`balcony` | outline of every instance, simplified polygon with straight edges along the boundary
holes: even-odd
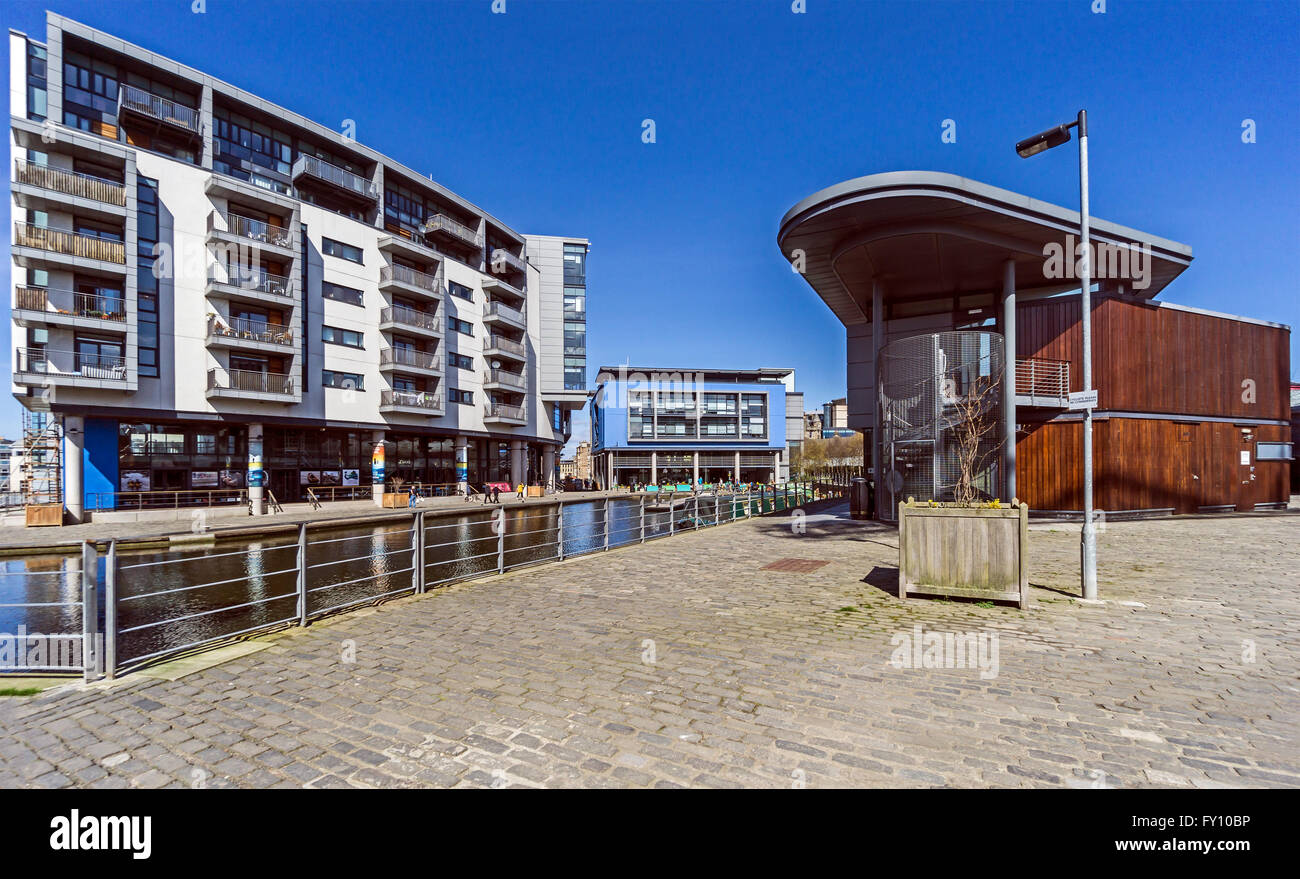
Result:
[[[278,191],[260,183],[241,179],[218,172],[212,172],[205,182],[204,190],[207,195],[265,209],[268,214],[276,214],[287,215],[293,211],[297,201],[287,192]]]
[[[459,222],[444,214],[436,213],[426,218],[421,228],[425,235],[439,238],[462,247],[470,247],[476,249],[481,249],[483,245],[483,237],[479,232]]]
[[[526,271],[526,263],[524,259],[502,248],[495,248],[490,255],[489,270],[495,274],[507,274],[511,272],[522,273]]]
[[[15,384],[38,386],[58,386],[123,390],[134,390],[131,373],[124,358],[119,356],[89,355],[73,351],[21,348],[16,350],[17,355],[13,377]]]
[[[371,207],[379,198],[378,188],[373,181],[313,156],[303,154],[299,156],[292,167],[291,176],[296,187],[303,181],[325,184],[337,194],[359,201]]]
[[[485,374],[483,386],[485,390],[501,390],[514,393],[525,393],[527,389],[527,380],[525,376],[519,373],[515,373],[502,369],[489,368]]]
[[[522,305],[526,299],[525,288],[516,286],[496,277],[486,277],[482,282],[482,288],[486,294],[499,298],[504,297],[516,300]]]
[[[390,292],[394,290],[412,293],[423,297],[441,300],[442,294],[442,264],[434,275],[425,273],[397,264],[381,266],[379,288]]]
[[[1069,403],[1070,378],[1068,361],[1039,358],[1026,358],[1016,360],[1015,405],[1023,407],[1066,408]]]
[[[488,303],[484,316],[485,324],[501,323],[522,330],[527,330],[527,320],[524,311],[510,307],[500,302],[495,301]]]
[[[429,392],[417,391],[381,390],[380,413],[400,413],[430,416],[442,415],[443,410],[442,397]]]
[[[420,351],[408,348],[381,348],[380,353],[380,372],[392,372],[415,373],[440,377],[443,373],[442,358],[438,353]]]
[[[484,422],[503,423],[517,425],[526,424],[524,407],[508,405],[494,402],[490,402],[485,405]]]
[[[208,346],[277,353],[294,353],[293,331],[286,326],[273,324],[260,320],[238,319],[225,319],[218,315],[210,315],[208,320],[207,341]]]
[[[296,257],[292,230],[285,226],[279,226],[233,213],[214,211],[208,216],[207,239],[209,243],[227,243],[242,248],[268,251],[277,256],[288,259]]]
[[[121,221],[126,216],[126,187],[121,183],[73,171],[15,159],[15,174],[12,186],[15,203],[28,210],[70,212],[80,216]]]
[[[68,231],[20,222],[16,222],[13,255],[14,261],[28,268],[47,268],[51,263],[69,270],[119,276],[127,273],[124,242],[83,235]]]
[[[427,312],[400,305],[383,308],[380,317],[380,329],[387,331],[395,330],[415,333],[428,337],[439,337],[443,335],[441,310]]]
[[[268,272],[259,268],[231,267],[220,264],[209,266],[206,295],[220,297],[261,304],[268,304],[284,308],[293,304],[297,301],[295,286],[291,277]]]
[[[484,341],[484,355],[494,355],[503,356],[523,362],[527,361],[527,350],[524,344],[509,339],[498,335],[493,334],[486,337]]]
[[[126,332],[126,299],[43,287],[19,285],[15,287],[12,314],[14,322],[25,327],[58,326],[112,332]]]
[[[379,250],[390,256],[395,253],[421,264],[440,263],[443,257],[438,251],[413,235],[407,230],[395,231],[390,228],[379,236],[377,244]]]
[[[213,368],[208,370],[207,399],[219,398],[274,402],[288,404],[296,402],[299,398],[291,375],[247,370],[230,370],[219,368]]]
[[[201,115],[199,110],[174,102],[133,86],[122,85],[119,90],[118,113],[120,120],[124,112],[129,113],[141,120],[160,128],[164,127],[193,139],[201,138],[202,134]]]

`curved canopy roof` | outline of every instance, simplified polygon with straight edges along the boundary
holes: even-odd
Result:
[[[1051,276],[1044,248],[1053,242],[1065,249],[1068,234],[1078,238],[1079,212],[948,173],[923,171],[899,171],[860,177],[831,186],[800,201],[782,219],[777,239],[782,252],[792,262],[800,249],[805,254],[804,277],[845,325],[869,320],[873,281],[881,281],[886,301],[922,300],[1002,290],[1004,261],[1015,260],[1017,290],[1055,292],[1078,288],[1077,280]],[[1193,254],[1188,246],[1093,217],[1090,226],[1093,242],[1150,248],[1151,259],[1145,288],[1141,281],[1097,279],[1098,284],[1124,283],[1127,293],[1151,299],[1190,264]],[[1106,262],[1099,256],[1094,262],[1094,274],[1102,275]]]

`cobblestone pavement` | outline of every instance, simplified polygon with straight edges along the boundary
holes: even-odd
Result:
[[[275,638],[267,649],[171,682],[134,675],[111,687],[65,687],[36,697],[0,700],[0,784],[7,786],[460,786],[719,787],[746,786],[1300,786],[1300,594],[1300,516],[1280,513],[1107,524],[1100,543],[1102,605],[1077,604],[1078,526],[1032,526],[1033,602],[1027,610],[895,597],[896,532],[831,516],[809,516],[806,535],[793,534],[788,518],[743,522],[466,584],[344,616]],[[890,665],[893,635],[929,631],[997,634],[996,676],[971,668],[909,668]],[[763,566],[788,558],[828,562],[812,571],[772,570]]]

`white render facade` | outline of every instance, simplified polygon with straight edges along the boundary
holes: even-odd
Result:
[[[29,409],[51,408],[64,425],[65,504],[73,521],[146,492],[246,489],[259,510],[264,487],[282,501],[300,499],[307,487],[380,492],[381,477],[458,491],[487,482],[551,484],[572,411],[585,403],[585,392],[564,383],[564,252],[581,252],[584,271],[587,239],[524,235],[439,184],[348,138],[204,74],[51,12],[44,43],[11,30],[10,137],[14,226],[12,313],[13,394]]]

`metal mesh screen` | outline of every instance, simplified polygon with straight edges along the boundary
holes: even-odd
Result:
[[[892,342],[880,351],[877,359],[878,395],[882,426],[881,443],[882,479],[878,480],[878,506],[881,519],[896,520],[898,503],[912,496],[918,500],[954,501],[963,483],[963,456],[970,474],[967,489],[979,498],[990,499],[999,496],[1001,483],[1004,346],[1001,334],[981,331],[954,331],[910,337]]]

